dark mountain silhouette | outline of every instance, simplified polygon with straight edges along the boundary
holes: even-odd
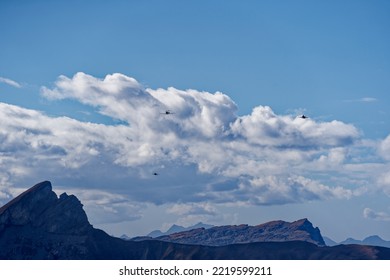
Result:
[[[64,193],[59,197],[54,193],[50,182],[46,181],[34,186],[0,208],[0,259],[93,259],[151,259],[155,260],[166,259],[289,259],[390,259],[390,249],[381,247],[357,245],[341,245],[333,247],[320,247],[312,243],[303,241],[271,242],[259,242],[221,246],[216,247],[208,246],[180,244],[155,240],[149,240],[137,242],[124,240],[110,236],[101,230],[94,228],[89,222],[80,202],[75,196]]]
[[[320,246],[325,246],[325,243],[318,228],[314,228],[312,224],[306,219],[302,219],[291,223],[283,221],[274,221],[255,226],[241,225],[237,225],[217,226],[206,229],[207,228],[198,228],[162,236],[155,238],[157,240],[186,244],[199,245],[218,246],[243,243],[264,242],[306,241]],[[145,240],[150,240],[150,238],[137,237],[132,240],[136,241]]]

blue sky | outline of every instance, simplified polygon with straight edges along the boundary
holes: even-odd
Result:
[[[76,194],[84,203],[92,223],[114,234],[140,234],[175,223],[187,225],[201,221],[217,224],[243,223],[256,224],[273,219],[293,220],[307,217],[327,235],[339,241],[349,236],[361,238],[374,233],[390,240],[390,157],[390,104],[389,25],[390,4],[386,1],[35,1],[3,1],[0,6],[0,103],[2,110],[0,156],[0,201],[5,202],[23,189],[41,180],[51,180],[56,190]],[[160,114],[169,109],[176,113],[168,116]],[[309,115],[306,121],[295,117],[300,114]],[[160,176],[150,176],[155,170]]]

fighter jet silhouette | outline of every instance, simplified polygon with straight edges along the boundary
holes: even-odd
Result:
[[[169,110],[167,110],[164,112],[159,114],[167,115],[174,114],[174,113]]]

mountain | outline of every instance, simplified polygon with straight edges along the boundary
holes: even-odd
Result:
[[[147,236],[150,237],[154,238],[159,237],[164,235],[168,235],[184,231],[186,231],[194,229],[203,228],[207,229],[213,227],[213,225],[205,224],[200,222],[190,227],[185,227],[173,224],[166,232],[163,232],[159,230],[155,230],[149,233]]]
[[[357,240],[352,238],[347,238],[347,239],[339,243],[342,244],[346,245],[355,244],[361,244],[362,242],[361,240]]]
[[[198,228],[158,237],[154,239],[164,241],[185,244],[216,246],[244,243],[263,242],[303,241],[312,243],[321,246],[325,246],[325,243],[318,228],[314,228],[312,224],[306,219],[302,219],[291,223],[283,221],[274,221],[255,226],[241,225],[235,225],[219,226],[208,228]]]
[[[180,226],[174,224],[174,225],[171,226],[168,231],[164,232],[163,232],[159,230],[155,230],[149,233],[147,236],[150,237],[154,238],[157,237],[164,235],[165,235],[187,230],[184,227]]]
[[[390,248],[390,241],[386,241],[379,237],[380,236],[374,235],[372,236],[366,237],[362,242],[362,244],[366,245],[377,246],[387,247]]]
[[[34,186],[0,208],[0,259],[17,258],[23,259],[32,257],[40,259],[53,259],[73,255],[77,255],[82,258],[87,255],[82,245],[87,239],[93,229],[85,213],[79,200],[73,195],[69,196],[65,193],[58,197],[52,190],[50,182],[45,181]]]
[[[90,224],[82,204],[75,196],[64,193],[58,197],[52,190],[51,182],[45,181],[34,186],[0,208],[0,259],[68,259],[75,260],[79,259],[94,260],[104,259],[139,260],[143,259],[156,260],[169,259],[173,260],[188,259],[216,260],[233,259],[299,259],[303,260],[310,259],[390,259],[390,249],[381,247],[357,245],[341,245],[333,247],[320,247],[312,243],[303,241],[269,242],[259,242],[218,246],[187,245],[157,240],[133,241],[127,241],[110,236],[103,231],[95,228]],[[301,221],[302,226],[307,227],[308,221]]]
[[[340,243],[341,244],[358,244],[363,245],[380,246],[390,248],[390,241],[383,240],[383,239],[376,235],[374,235],[372,236],[366,237],[365,239],[361,240],[357,240],[352,238],[348,238]]]
[[[324,241],[327,247],[328,246],[334,246],[338,245],[338,243],[331,239],[325,236],[323,236]]]
[[[125,240],[130,240],[131,238],[125,234],[122,235],[118,238]]]

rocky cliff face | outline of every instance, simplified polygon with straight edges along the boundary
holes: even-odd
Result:
[[[10,258],[25,259],[35,258],[46,259],[66,258],[70,255],[75,255],[75,258],[82,258],[89,254],[85,247],[85,243],[93,228],[89,222],[80,202],[75,196],[64,193],[59,197],[52,191],[51,182],[45,181],[34,186],[0,208],[0,259],[6,259]]]
[[[29,226],[33,228],[38,228],[43,231],[49,233],[71,234],[78,235],[87,233],[92,228],[84,211],[81,203],[75,196],[64,193],[58,198],[56,194],[52,191],[52,187],[50,182],[46,181],[36,185],[20,195],[9,203],[0,208],[0,233],[7,228],[11,226]]]
[[[390,259],[390,249],[378,247],[357,245],[341,245],[333,247],[321,247],[305,241],[267,242],[257,242],[219,246],[208,246],[181,244],[156,240],[132,241],[125,241],[118,238],[113,238],[102,231],[94,228],[90,224],[80,202],[75,196],[63,194],[59,197],[53,192],[50,182],[41,182],[0,208],[0,259],[71,259],[75,260],[80,259],[129,259],[230,259]],[[314,238],[318,233],[307,220],[301,220],[293,223],[275,222],[267,225],[267,230],[259,225],[269,236],[272,231],[278,232],[279,239],[287,239],[283,233],[286,228],[294,229],[296,238]],[[239,234],[228,235],[228,231],[237,233],[245,229],[248,233],[248,226],[232,226],[224,228],[215,229],[214,234],[208,233],[215,238],[223,241],[222,232],[226,236],[235,236],[235,240],[242,240]]]
[[[321,246],[326,246],[318,228],[314,228],[312,224],[306,219],[302,219],[291,223],[283,221],[274,221],[255,226],[242,225],[232,226],[221,226],[213,227],[208,229],[202,228],[181,232],[159,237],[156,239],[164,241],[186,244],[191,244],[217,246],[242,243],[265,242],[305,241]]]

